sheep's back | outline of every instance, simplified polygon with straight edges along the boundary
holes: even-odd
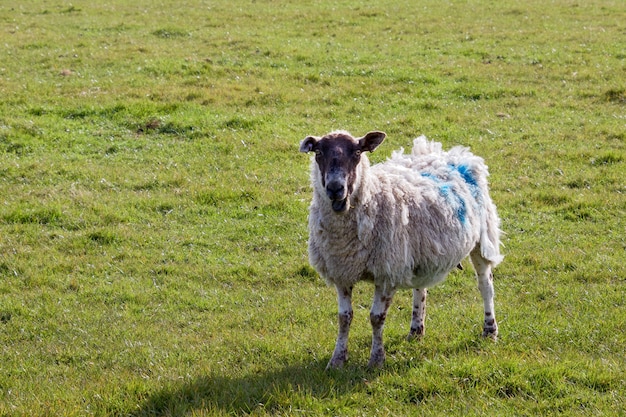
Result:
[[[372,166],[371,173],[377,187],[370,200],[356,209],[360,215],[358,223],[360,227],[359,240],[376,249],[372,251],[367,267],[374,276],[384,280],[391,275],[393,285],[401,287],[428,287],[436,284],[467,255],[476,244],[480,234],[480,218],[470,189],[459,180],[453,181],[454,175],[438,177],[425,170],[408,169],[404,165],[389,163]]]

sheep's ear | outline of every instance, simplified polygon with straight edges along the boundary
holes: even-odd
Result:
[[[299,151],[305,153],[309,152],[313,150],[314,150],[319,140],[319,138],[312,136],[308,136],[303,140],[301,141]]]
[[[368,133],[363,137],[358,140],[362,151],[367,151],[372,152],[385,140],[386,136],[384,132],[377,131],[373,131]]]

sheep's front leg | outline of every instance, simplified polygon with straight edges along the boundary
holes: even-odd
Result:
[[[426,307],[427,289],[413,289],[413,305],[411,325],[409,334],[407,338],[409,340],[418,339],[424,336],[425,332],[425,321]]]
[[[336,286],[338,303],[338,324],[339,326],[335,349],[326,369],[342,367],[348,357],[348,337],[353,314],[351,299],[353,286],[347,287]]]
[[[497,339],[498,332],[498,328],[496,320],[494,304],[494,298],[493,275],[491,269],[491,263],[482,257],[479,249],[475,249],[470,255],[477,274],[478,286],[483,300],[484,308],[484,318],[483,337],[488,337],[493,339]]]
[[[385,360],[385,352],[383,342],[383,329],[389,306],[395,293],[395,289],[384,289],[380,286],[376,286],[375,290],[374,301],[370,313],[370,319],[372,327],[372,344],[370,358],[368,365],[370,367],[378,367],[382,366]]]

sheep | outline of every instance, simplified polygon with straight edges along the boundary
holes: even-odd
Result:
[[[348,358],[348,336],[353,315],[351,296],[354,285],[360,281],[371,281],[375,287],[373,303],[370,312],[373,339],[368,367],[381,367],[384,362],[383,329],[388,309],[397,289],[408,288],[413,289],[413,307],[408,340],[421,338],[425,332],[425,304],[428,288],[438,284],[469,255],[476,271],[478,285],[484,304],[483,336],[497,339],[498,330],[494,307],[494,293],[492,268],[501,262],[499,216],[489,194],[487,181],[488,171],[483,159],[474,155],[466,148],[457,146],[445,153],[440,143],[432,142],[421,136],[414,140],[411,155],[396,150],[387,161],[372,166],[364,152],[373,152],[386,138],[385,132],[373,131],[360,138],[353,138],[347,131],[334,131],[322,137],[308,136],[300,143],[299,152],[314,152],[311,162],[311,179],[313,195],[309,210],[308,227],[309,231],[308,252],[310,263],[328,284],[336,286],[338,307],[338,333],[335,348],[327,368],[341,368]]]

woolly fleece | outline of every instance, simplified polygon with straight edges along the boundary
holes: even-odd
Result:
[[[314,189],[309,218],[309,257],[312,265],[329,284],[351,286],[361,280],[371,281],[384,288],[426,288],[437,284],[475,248],[479,249],[482,256],[494,266],[501,262],[499,218],[488,191],[488,170],[482,158],[474,155],[465,147],[455,147],[445,153],[440,143],[432,142],[421,136],[414,140],[412,152],[405,155],[402,149],[393,153],[388,161],[372,166],[364,153],[357,168],[357,176],[349,210],[344,214],[334,213],[325,192],[314,157],[311,166],[311,180]]]

